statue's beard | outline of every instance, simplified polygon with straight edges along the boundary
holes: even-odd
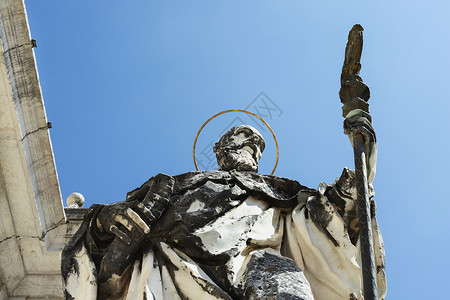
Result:
[[[258,164],[252,155],[247,151],[243,149],[234,149],[228,151],[219,158],[218,157],[219,170],[227,170],[248,171],[258,171]]]

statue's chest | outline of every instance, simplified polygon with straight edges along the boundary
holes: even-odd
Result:
[[[165,241],[188,254],[192,258],[214,258],[214,262],[226,261],[246,248],[248,240],[252,238],[267,238],[274,234],[274,229],[272,225],[274,209],[270,208],[269,204],[254,197],[236,185],[228,185],[208,182],[203,185],[171,199],[171,206],[165,211],[163,216],[152,230],[152,234],[163,237]]]
[[[209,254],[216,255],[229,251],[233,249],[237,252],[241,252],[247,245],[247,241],[254,236],[255,230],[259,236],[266,235],[264,232],[267,231],[267,238],[273,234],[272,221],[273,209],[269,209],[268,204],[251,196],[249,196],[237,206],[231,209],[224,214],[208,223],[204,226],[194,231],[192,234],[201,240],[201,245]],[[270,222],[266,226],[266,230],[260,226],[261,221],[267,223],[266,221]]]
[[[247,192],[236,185],[216,183],[209,181],[204,184],[194,189],[186,191],[184,194],[171,197],[170,205],[166,210],[161,218],[157,223],[153,231],[165,237],[172,236],[172,237],[189,234],[215,220],[233,208],[238,206],[248,197]]]

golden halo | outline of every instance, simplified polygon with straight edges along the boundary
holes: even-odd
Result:
[[[277,153],[276,156],[276,160],[275,165],[270,175],[273,175],[277,167],[279,156],[279,148],[277,140],[275,135],[272,129],[268,123],[259,116],[254,113],[245,110],[237,109],[229,109],[231,110],[226,110],[218,113],[209,118],[206,122],[203,123],[203,124],[198,131],[194,141],[193,150],[193,158],[195,167],[198,172],[199,170],[196,161],[196,154],[195,156],[196,145],[198,138],[200,134],[203,129],[211,120],[220,115],[231,112],[241,112],[246,113],[258,118],[260,120],[265,124],[270,131],[274,139],[276,146]]]

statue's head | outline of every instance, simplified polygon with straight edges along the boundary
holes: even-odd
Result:
[[[215,145],[213,149],[216,155],[218,164],[220,170],[258,171],[258,162],[262,155],[262,153],[265,147],[265,143],[264,139],[258,130],[248,125],[243,125],[234,127],[227,131]]]

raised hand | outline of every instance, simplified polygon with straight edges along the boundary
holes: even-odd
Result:
[[[144,236],[150,232],[150,228],[149,224],[152,220],[149,211],[142,204],[137,201],[130,201],[128,202],[124,201],[103,207],[97,217],[96,224],[99,232],[113,235],[120,239],[119,240],[128,245],[134,243],[143,241]]]
[[[129,195],[127,200],[103,207],[97,217],[96,224],[99,232],[114,235],[127,245],[134,243],[141,243],[144,238],[150,231],[151,225],[160,218],[168,203],[173,189],[174,179],[168,175],[162,174],[158,174],[145,183],[142,187],[134,191]]]
[[[97,228],[94,230],[101,244],[102,235],[108,235],[115,238],[106,246],[105,253],[101,261],[98,275],[99,285],[99,294],[104,298],[113,298],[119,289],[117,287],[123,284],[121,275],[128,268],[144,245],[151,230],[151,225],[159,219],[167,206],[173,190],[174,183],[174,179],[168,175],[158,174],[145,183],[143,186],[129,194],[126,201],[120,202],[110,205],[104,206],[99,213],[95,223]],[[111,237],[107,240],[111,241]],[[115,274],[119,276],[112,276]]]
[[[370,191],[372,189],[371,184],[374,179],[376,171],[377,149],[376,136],[375,131],[371,123],[371,118],[369,114],[361,110],[354,110],[349,113],[347,117],[344,121],[344,132],[349,138],[353,146],[354,136],[357,134],[362,134],[363,140],[365,151],[364,151],[366,159],[367,179]]]
[[[365,111],[361,111],[353,110],[344,121],[344,133],[349,136],[353,134],[359,133],[363,134],[365,146],[371,143],[376,143],[376,135],[371,123],[371,118],[369,114],[364,112]]]

